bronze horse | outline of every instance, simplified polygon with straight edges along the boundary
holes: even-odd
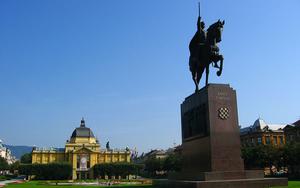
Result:
[[[196,91],[200,90],[199,89],[199,83],[205,68],[206,72],[206,85],[208,85],[209,65],[213,62],[213,67],[218,68],[217,77],[221,75],[223,67],[223,56],[219,52],[219,48],[217,45],[217,43],[221,42],[221,36],[223,28],[225,22],[219,20],[210,26],[207,30],[207,35],[204,29],[205,25],[204,22],[202,22],[200,17],[198,17],[197,26],[197,31],[191,41],[189,45],[190,54],[189,63],[190,70],[192,74],[192,77],[196,87]],[[220,66],[217,64],[220,60]]]

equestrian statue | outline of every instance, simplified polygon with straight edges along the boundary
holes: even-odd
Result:
[[[212,64],[215,68],[219,69],[217,72],[217,76],[221,75],[223,67],[223,56],[219,52],[219,48],[217,45],[217,43],[221,42],[221,36],[223,28],[225,21],[221,21],[219,20],[213,24],[205,32],[205,23],[201,19],[199,14],[197,24],[197,30],[189,45],[190,54],[189,61],[189,67],[192,74],[192,78],[195,84],[196,88],[195,92],[199,91],[199,83],[205,68],[206,74],[206,86],[208,85],[209,65]],[[217,64],[220,60],[220,65]]]

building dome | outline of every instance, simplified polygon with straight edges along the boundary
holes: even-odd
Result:
[[[82,119],[80,125],[80,127],[76,128],[73,132],[71,136],[71,138],[81,137],[85,137],[90,138],[90,137],[95,138],[95,137],[93,133],[90,128],[89,128],[85,126],[85,122],[83,118]]]

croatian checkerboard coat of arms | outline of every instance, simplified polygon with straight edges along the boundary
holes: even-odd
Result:
[[[220,119],[225,120],[229,118],[229,109],[225,107],[222,107],[218,109],[218,115]]]

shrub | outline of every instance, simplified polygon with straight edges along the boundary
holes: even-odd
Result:
[[[19,173],[28,176],[35,175],[35,179],[44,180],[59,180],[70,179],[72,175],[72,166],[68,163],[50,163],[48,164],[21,164],[19,167]]]
[[[104,163],[102,164],[98,164],[93,167],[95,177],[100,177],[98,176],[104,177],[105,175],[108,176],[122,176],[122,177],[130,175],[138,175],[140,170],[142,167],[141,165],[130,163]]]

